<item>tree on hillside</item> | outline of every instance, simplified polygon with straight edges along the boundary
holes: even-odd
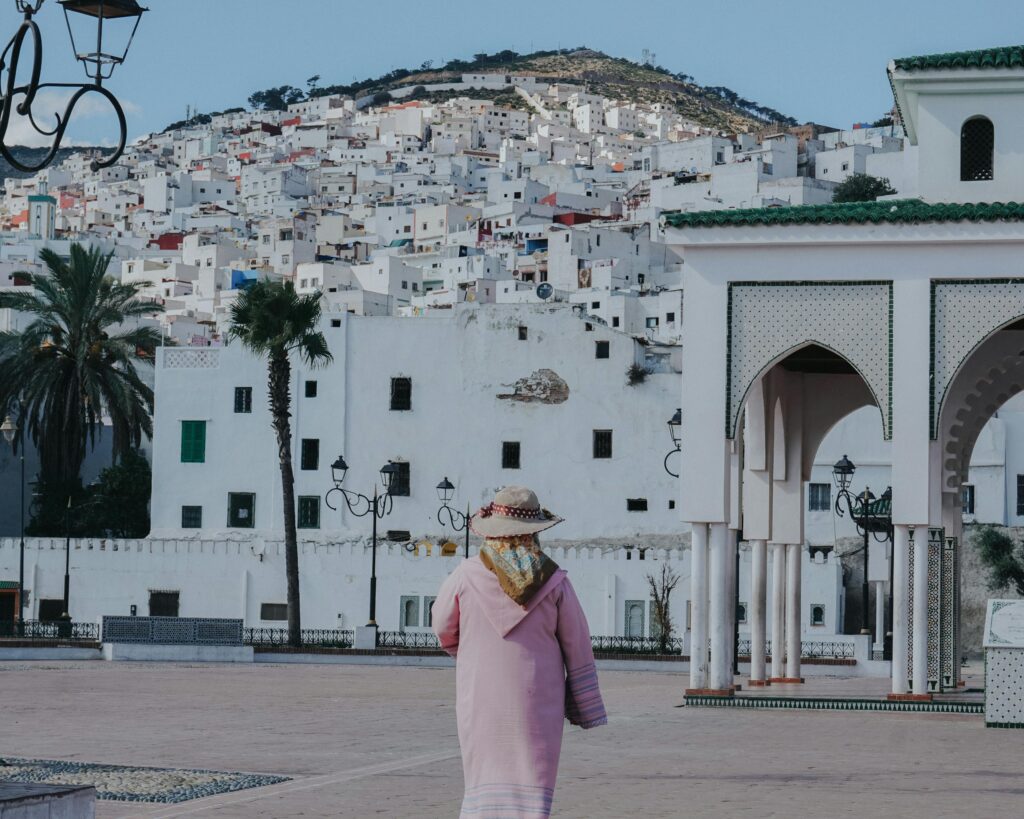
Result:
[[[305,94],[301,89],[288,85],[282,86],[255,92],[247,99],[250,107],[256,110],[279,111],[286,111],[289,105],[305,100]]]
[[[317,74],[309,78],[308,78],[306,82],[308,90],[308,96],[311,97],[316,96],[316,94],[321,76]]]
[[[17,274],[31,285],[31,292],[0,291],[0,307],[26,314],[30,318],[24,329],[0,333],[0,415],[4,415],[19,400],[27,431],[41,458],[41,480],[63,497],[80,483],[80,471],[87,453],[108,420],[113,432],[112,451],[116,461],[140,446],[143,436],[152,436],[153,392],[136,371],[141,366],[151,366],[161,334],[153,327],[136,326],[139,318],[163,311],[160,305],[139,299],[139,285],[119,283],[106,274],[113,255],[72,243],[68,260],[45,248],[38,255],[48,271],[44,274]]]
[[[838,203],[846,203],[875,201],[879,196],[892,195],[898,192],[890,186],[889,179],[875,177],[867,174],[855,173],[842,182],[838,184],[834,191],[833,202]]]
[[[652,625],[655,635],[659,642],[659,649],[662,654],[667,653],[668,644],[672,638],[673,630],[673,625],[670,612],[670,596],[680,579],[667,562],[663,562],[659,575],[648,574],[647,579],[650,589],[652,605]]]
[[[988,526],[980,530],[974,541],[982,562],[989,571],[989,588],[993,591],[1003,591],[1011,587],[1019,595],[1024,596],[1024,553],[1005,532],[993,526]]]
[[[298,647],[301,643],[299,576],[290,411],[291,356],[295,354],[310,367],[324,366],[333,360],[325,338],[319,328],[321,309],[319,292],[299,297],[292,283],[262,280],[245,289],[231,308],[231,336],[240,340],[245,348],[268,361],[268,389],[273,428],[276,434],[282,490],[286,562],[289,645]]]

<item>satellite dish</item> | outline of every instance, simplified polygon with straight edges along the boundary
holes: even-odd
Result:
[[[549,283],[545,282],[538,285],[535,292],[538,297],[543,300],[549,299],[553,293],[553,286]]]

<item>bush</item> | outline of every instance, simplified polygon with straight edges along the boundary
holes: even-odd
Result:
[[[875,177],[867,174],[855,173],[842,182],[838,184],[834,192],[833,203],[847,203],[875,201],[879,196],[897,194],[896,190],[891,187],[888,179]]]
[[[993,591],[1002,591],[1012,586],[1018,594],[1024,596],[1024,560],[1019,554],[1015,543],[1004,531],[992,526],[987,526],[978,533],[975,541],[982,563],[989,569],[989,588]]]
[[[644,383],[648,375],[652,372],[638,363],[632,363],[627,369],[626,373],[628,386],[633,386]]]

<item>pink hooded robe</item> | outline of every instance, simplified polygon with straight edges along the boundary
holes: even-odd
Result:
[[[557,571],[523,609],[503,592],[495,575],[476,557],[463,561],[444,582],[433,605],[433,627],[443,649],[456,658],[456,708],[465,779],[465,793],[460,816],[466,819],[532,819],[550,816],[565,718],[586,729],[608,723],[599,689],[587,621],[564,569]]]

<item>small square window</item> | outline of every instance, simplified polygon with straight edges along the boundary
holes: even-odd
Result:
[[[613,316],[612,319],[612,328],[616,328],[620,326],[620,318],[617,316]]]
[[[612,430],[593,430],[593,458],[598,459],[608,459],[612,458]]]
[[[673,498],[668,501],[668,509],[673,511],[676,507],[676,502]]]
[[[181,506],[181,527],[184,529],[197,529],[202,528],[202,506]]]
[[[234,528],[254,528],[254,515],[255,495],[251,493],[229,493],[228,526]]]
[[[390,409],[393,411],[411,411],[411,397],[412,379],[408,377],[393,377],[391,380],[391,388]]]
[[[812,604],[810,608],[810,626],[825,626],[825,606],[822,604]]]
[[[608,359],[610,356],[610,345],[609,341],[604,340],[602,341],[597,341],[595,348],[595,358],[600,359]]]
[[[585,324],[585,331],[589,332],[593,331],[593,324],[588,322],[586,323]]]
[[[339,318],[333,318],[335,319],[331,319],[331,327],[334,328],[340,328],[341,326],[341,319]]]
[[[520,462],[521,444],[517,441],[505,441],[502,445],[502,469],[520,469]]]
[[[808,511],[829,511],[831,504],[831,484],[825,483],[812,483],[808,485]]]
[[[316,529],[320,528],[320,496],[300,496],[298,499],[298,513],[297,528],[306,529]]]
[[[673,324],[675,321],[675,312],[667,312],[665,318],[666,324]]]
[[[252,387],[236,387],[234,397],[234,412],[242,414],[252,413]]]
[[[591,309],[596,309],[594,310],[600,309],[601,305],[600,301],[593,301],[591,304]]]
[[[962,488],[962,514],[967,515],[975,515],[975,486],[970,484],[965,484]]]
[[[300,469],[307,471],[316,471],[319,467],[319,439],[302,439],[301,446]]]
[[[528,338],[528,327],[521,325],[518,328],[518,340],[522,341],[526,341]]]
[[[313,398],[317,397],[318,391],[318,382],[315,380],[307,380],[305,383],[305,398]]]
[[[626,504],[628,512],[644,512],[648,511],[648,503],[646,498],[637,498],[633,499],[627,499]]]
[[[287,603],[261,603],[260,619],[264,621],[287,621]]]

